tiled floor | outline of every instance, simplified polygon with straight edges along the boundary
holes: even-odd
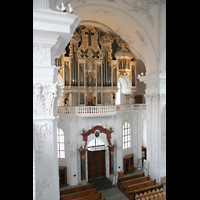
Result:
[[[105,198],[107,199],[105,200],[128,200],[128,198],[116,187],[114,187],[112,188],[99,191],[100,192],[102,193],[102,199]],[[142,173],[143,171],[142,167],[140,170],[136,169],[136,171],[134,173],[125,175],[123,176],[128,176],[134,174]],[[166,191],[166,182],[163,186],[165,193]],[[63,187],[62,189],[74,187],[75,186],[66,186],[68,187]]]

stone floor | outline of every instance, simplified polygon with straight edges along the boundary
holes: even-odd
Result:
[[[112,188],[99,191],[100,192],[102,193],[102,199],[105,198],[107,199],[105,200],[128,200],[128,198],[116,187],[114,187]],[[142,167],[139,171],[139,169],[136,169],[136,171],[134,173],[125,175],[123,176],[128,176],[134,174],[142,173],[143,171]],[[74,187],[75,186],[67,186],[62,188],[60,189],[62,189]],[[166,182],[163,186],[165,193],[166,191]]]

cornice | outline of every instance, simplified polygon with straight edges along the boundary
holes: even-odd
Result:
[[[33,9],[33,45],[38,46],[44,46],[53,47],[52,51],[53,49],[56,58],[59,57],[70,40],[72,36],[74,31],[80,22],[82,20],[78,18],[78,16],[73,14],[60,12],[49,9]]]
[[[67,26],[71,26],[74,23],[77,18],[78,20],[78,16],[73,14],[60,12],[51,10],[52,9],[33,9],[33,29],[36,29],[49,31],[53,31],[66,33],[66,29],[67,30],[70,28]],[[62,25],[62,29],[61,26],[59,30],[53,26],[47,26],[51,24]],[[43,24],[45,24],[45,26],[40,26]],[[79,19],[79,23],[81,20],[82,19]],[[68,32],[70,32],[69,30]]]
[[[166,74],[164,73],[160,74],[153,74],[144,76],[138,77],[139,80],[144,82],[145,83],[154,82],[155,81],[162,80],[166,80]]]

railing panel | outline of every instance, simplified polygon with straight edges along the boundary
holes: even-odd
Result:
[[[122,105],[104,106],[80,106],[72,107],[58,106],[57,112],[59,113],[57,114],[97,114],[106,113],[122,111],[129,110],[146,110],[146,104],[124,104],[126,105]]]

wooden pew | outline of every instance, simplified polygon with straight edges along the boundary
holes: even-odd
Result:
[[[138,183],[144,182],[150,180],[149,175],[148,176],[137,178],[125,181],[122,182],[121,187],[122,188],[120,188],[122,192],[126,192],[128,186],[131,185]]]
[[[161,182],[163,182],[163,184],[166,183],[166,176],[162,177],[161,178]]]
[[[131,193],[129,197],[131,198],[129,199],[134,199],[135,195],[141,193],[148,192],[149,190],[153,190],[154,188],[154,190],[158,188],[159,190],[162,186],[163,188],[163,184],[155,185],[157,184],[149,186],[141,188],[140,188],[133,190],[132,191],[132,195]]]
[[[139,189],[139,192],[141,188],[145,188],[151,186],[156,185],[156,179],[153,180],[151,180],[143,182],[137,184],[129,185],[127,188],[126,194],[129,198],[134,192],[136,195],[135,191]],[[141,193],[140,191],[139,193]]]
[[[122,177],[118,177],[118,183],[117,183],[119,190],[121,185],[121,184],[124,180],[125,181],[137,178],[142,177],[144,176],[144,172],[142,173],[133,175]]]
[[[101,197],[101,192],[99,193],[94,194],[81,197],[73,199],[74,200],[99,200],[103,197]]]
[[[159,200],[163,200],[166,199],[166,193],[165,193],[163,188],[161,187],[160,189],[156,189],[156,192],[153,188],[152,193],[150,190],[148,193],[146,192],[143,193],[145,194],[141,193],[139,194],[141,195],[137,194],[135,196],[135,200],[142,200],[140,199],[145,198],[145,200],[149,200],[152,199],[157,200],[155,199]]]
[[[78,192],[68,194],[64,195],[61,196],[61,200],[69,200],[85,196],[91,195],[97,193],[98,193],[98,192],[97,188],[93,188],[91,189],[85,190]]]
[[[94,183],[90,184],[89,184],[75,187],[66,189],[60,190],[60,196],[67,194],[68,194],[81,191],[89,189],[94,188]]]

